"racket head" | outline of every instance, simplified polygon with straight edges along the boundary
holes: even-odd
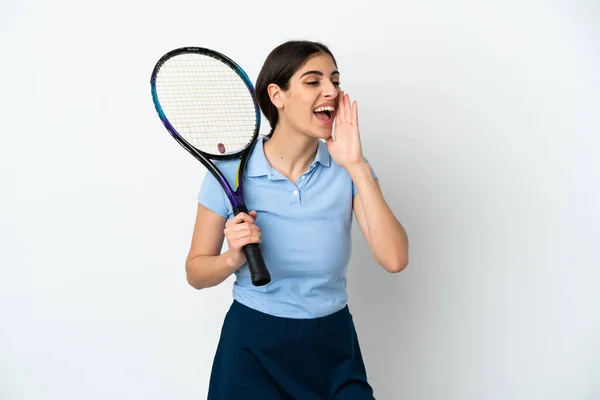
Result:
[[[260,130],[261,114],[255,95],[254,87],[248,76],[240,66],[228,57],[216,51],[200,47],[182,47],[168,52],[158,61],[151,75],[151,88],[154,105],[163,124],[175,139],[192,154],[215,160],[242,157],[256,139]]]

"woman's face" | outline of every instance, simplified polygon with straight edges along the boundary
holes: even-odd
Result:
[[[339,79],[340,75],[331,57],[326,54],[319,54],[312,57],[291,77],[288,90],[281,93],[283,107],[279,109],[279,119],[294,130],[315,138],[327,138],[331,136],[333,123],[337,108],[337,99],[339,90]]]

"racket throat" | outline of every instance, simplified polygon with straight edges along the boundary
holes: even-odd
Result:
[[[245,205],[241,205],[239,206],[235,206],[233,207],[233,211],[234,215],[238,215],[238,214],[243,212],[244,213],[248,213],[248,210],[246,206]]]

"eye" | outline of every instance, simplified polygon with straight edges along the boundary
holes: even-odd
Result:
[[[320,84],[320,82],[318,81],[313,81],[309,82],[306,82],[306,84],[312,86],[316,86]],[[332,82],[332,84],[336,87],[338,87],[342,84],[339,82]]]

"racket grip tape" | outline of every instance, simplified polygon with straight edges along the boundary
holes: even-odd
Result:
[[[271,281],[271,277],[264,261],[263,255],[258,244],[254,243],[246,244],[243,249],[251,276],[251,280],[254,286],[263,286],[267,284]],[[241,212],[248,213],[246,206],[238,206],[233,209],[235,216]]]
[[[254,286],[262,286],[267,284],[271,281],[271,277],[269,272],[266,266],[263,258],[262,253],[257,243],[253,243],[247,245],[243,248],[249,268],[251,275],[251,279]]]

